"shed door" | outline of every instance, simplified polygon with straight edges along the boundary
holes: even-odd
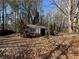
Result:
[[[45,29],[41,29],[41,36],[44,36],[45,34]]]

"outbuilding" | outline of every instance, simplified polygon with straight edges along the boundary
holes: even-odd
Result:
[[[30,35],[28,36],[44,36],[46,34],[46,30],[47,31],[45,26],[32,25],[27,25],[27,29],[26,33]]]

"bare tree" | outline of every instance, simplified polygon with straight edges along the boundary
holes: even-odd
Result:
[[[53,0],[52,0],[54,5],[56,5],[61,11],[68,19],[68,32],[71,33],[72,33],[72,27],[71,29],[72,25],[72,23],[73,15],[72,17],[73,12],[74,8],[73,10],[73,4],[74,6],[73,2],[74,4],[75,0],[55,0],[57,1]],[[59,4],[55,2],[58,1],[59,1]]]

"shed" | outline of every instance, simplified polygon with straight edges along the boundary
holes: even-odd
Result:
[[[32,25],[27,25],[27,32],[29,32],[30,36],[32,34],[33,35],[40,36],[44,36],[46,33],[46,27],[44,26]]]

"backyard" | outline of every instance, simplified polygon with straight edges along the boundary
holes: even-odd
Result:
[[[79,59],[79,0],[0,0],[0,59]]]
[[[6,36],[2,37],[1,35],[0,40],[0,58],[3,59],[51,59],[49,58],[54,59],[58,58],[62,59],[66,59],[68,56],[68,59],[79,59],[79,34],[71,34],[67,35],[67,34],[56,36],[49,36],[49,38],[48,38],[45,36],[41,37],[37,38],[39,37],[35,38],[23,38],[18,35],[19,34],[15,35],[13,34],[11,35]],[[67,48],[64,52],[63,54],[62,51],[63,53],[62,49],[63,47],[63,49]],[[60,47],[59,46],[56,50],[57,45],[60,45]],[[66,50],[67,50],[69,51],[65,53]],[[71,45],[72,40],[73,42]],[[66,47],[69,46],[68,48]],[[61,46],[62,48],[60,48]],[[63,45],[65,46],[62,46]]]

